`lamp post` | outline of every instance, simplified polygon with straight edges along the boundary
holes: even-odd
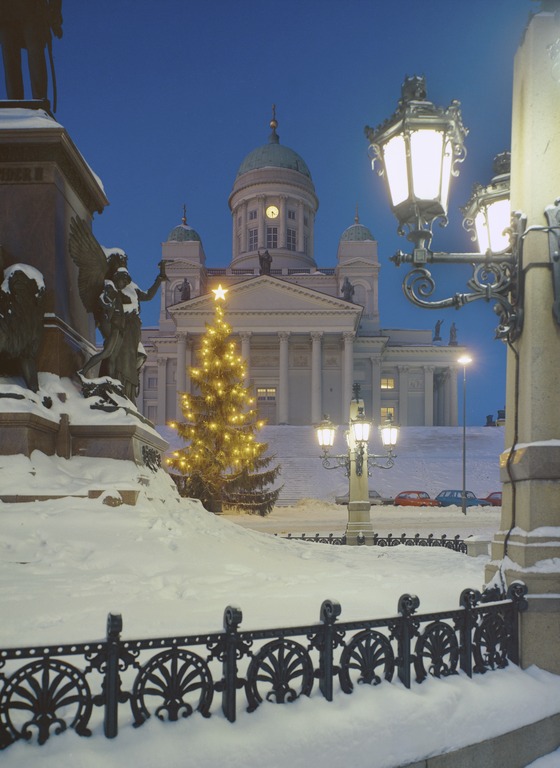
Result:
[[[462,511],[465,516],[466,514],[466,369],[467,365],[471,363],[472,359],[467,355],[464,355],[459,358],[457,362],[463,366],[463,414],[462,437]]]
[[[395,115],[376,129],[365,127],[373,157],[388,180],[391,176],[390,165],[392,154],[406,159],[401,198],[390,197],[401,231],[407,229],[414,246],[412,253],[397,252],[392,261],[413,266],[403,282],[404,293],[415,305],[428,308],[459,307],[478,299],[495,302],[500,321],[496,335],[508,343],[506,407],[506,450],[499,460],[504,490],[501,524],[492,544],[491,560],[486,569],[486,580],[504,591],[516,581],[524,581],[528,587],[530,610],[520,615],[521,663],[524,667],[534,664],[560,675],[560,646],[553,640],[560,635],[560,401],[557,378],[560,367],[560,186],[557,170],[560,166],[560,133],[557,120],[560,113],[560,84],[558,80],[560,41],[560,0],[540,0],[540,8],[531,17],[514,60],[511,169],[509,245],[500,251],[489,236],[477,253],[438,253],[430,249],[432,221],[439,217],[445,220],[448,184],[463,155],[461,141],[464,135],[457,102],[444,111],[426,101],[425,88],[405,91]],[[444,160],[437,168],[445,168],[445,180],[424,196],[414,186],[414,124],[404,120],[410,113],[432,114]],[[431,300],[436,284],[426,265],[434,263],[472,264],[473,272],[467,291],[439,300]],[[489,220],[476,201],[468,219]],[[453,128],[444,129],[449,121],[456,121]]]
[[[368,453],[368,444],[371,425],[365,416],[364,403],[360,396],[360,384],[353,384],[353,395],[349,409],[349,425],[346,433],[347,453],[338,455],[331,455],[330,450],[334,444],[336,428],[327,417],[315,427],[318,442],[322,452],[322,464],[327,469],[343,468],[349,478],[348,519],[345,535],[347,544],[371,543],[373,536],[373,529],[370,517],[370,507],[368,478],[372,467],[388,469],[393,466],[395,456],[393,452],[398,438],[398,428],[389,420],[380,427],[380,436],[386,453],[378,455]]]

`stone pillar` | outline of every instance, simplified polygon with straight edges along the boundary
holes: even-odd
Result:
[[[312,346],[311,375],[311,418],[312,424],[316,424],[320,422],[323,416],[322,411],[322,340],[323,332],[311,332]]]
[[[409,367],[402,365],[397,366],[399,377],[399,402],[398,421],[401,426],[406,426],[408,423],[408,399],[409,377]]]
[[[560,329],[552,315],[553,292],[548,233],[533,231],[525,237],[523,246],[524,286],[524,326],[519,340],[514,343],[519,359],[508,349],[506,407],[506,449],[500,460],[504,494],[501,523],[492,545],[492,561],[487,568],[486,577],[503,586],[520,579],[527,585],[529,609],[521,615],[521,663],[524,668],[532,664],[560,675],[560,397],[558,383],[560,367]],[[532,17],[515,59],[513,97],[511,177],[511,209],[527,215],[527,228],[548,226],[543,210],[559,197],[560,137],[557,120],[560,113],[560,83],[553,77],[553,47],[560,37],[560,24],[553,11],[538,13]]]
[[[342,378],[342,414],[346,415],[353,396],[353,345],[355,336],[354,332],[345,332],[343,335],[343,355]]]
[[[373,356],[370,358],[371,366],[371,383],[372,391],[371,412],[371,416],[374,426],[379,425],[381,418],[380,414],[381,408],[381,361],[379,356]]]
[[[284,195],[280,195],[280,207],[278,226],[278,246],[281,248],[287,248],[287,197]]]
[[[448,426],[458,426],[458,392],[457,369],[454,367],[449,369],[448,389],[449,393],[449,417]]]
[[[424,366],[424,426],[434,426],[434,366]]]
[[[179,418],[181,411],[182,395],[186,392],[187,372],[186,365],[187,333],[183,331],[179,331],[177,334],[177,406],[176,417]]]
[[[185,369],[186,373],[185,382],[185,392],[191,395],[192,391],[192,386],[190,374],[190,370],[193,365],[193,359],[192,361],[193,353],[193,340],[191,336],[187,334],[185,358]]]
[[[240,334],[241,340],[241,357],[243,358],[245,366],[245,371],[244,386],[248,387],[250,383],[250,378],[251,374],[250,369],[250,346],[251,332],[243,332]]]
[[[278,405],[278,424],[289,424],[289,340],[290,332],[279,332],[279,382]]]
[[[261,250],[266,248],[266,233],[265,210],[265,195],[258,195],[258,211],[257,215],[258,227],[258,249]]]
[[[166,425],[166,400],[167,378],[167,360],[163,357],[158,357],[157,361],[158,379],[157,406],[157,424],[162,425]]]
[[[302,201],[298,201],[297,210],[297,251],[301,254],[304,250],[304,207]]]

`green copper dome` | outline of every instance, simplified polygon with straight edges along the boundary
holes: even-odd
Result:
[[[202,242],[200,237],[194,228],[187,224],[186,211],[186,207],[184,204],[183,211],[182,223],[171,230],[167,239],[167,242],[182,242],[193,241]]]
[[[374,237],[369,228],[359,223],[359,218],[356,213],[355,223],[346,229],[341,236],[340,240],[343,241],[359,242],[366,241],[374,241]]]
[[[276,132],[277,123],[274,116],[270,124],[272,130],[268,143],[255,149],[247,155],[241,164],[237,173],[237,177],[251,171],[267,167],[284,168],[296,171],[304,175],[311,180],[311,174],[307,165],[301,156],[293,150],[280,144],[278,135]]]

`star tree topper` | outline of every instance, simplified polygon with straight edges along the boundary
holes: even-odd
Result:
[[[221,300],[225,300],[225,294],[227,293],[228,289],[223,288],[220,283],[217,288],[212,290],[215,296],[214,295],[214,300],[216,301]]]

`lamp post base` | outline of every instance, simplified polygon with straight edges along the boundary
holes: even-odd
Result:
[[[352,546],[363,544],[371,544],[373,540],[373,527],[370,518],[370,505],[369,501],[351,501],[348,505],[348,521],[345,533],[346,537],[346,544]]]

